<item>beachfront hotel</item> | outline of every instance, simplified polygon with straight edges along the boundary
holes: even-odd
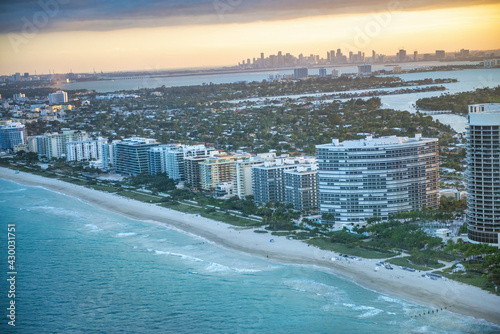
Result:
[[[340,142],[334,138],[331,143],[316,146],[318,159],[318,181],[320,213],[326,215],[325,221],[329,223],[354,224],[361,224],[371,217],[378,217],[386,221],[390,214],[428,207],[437,209],[439,205],[439,151],[437,139],[429,138],[423,138],[418,134],[413,138],[392,136],[376,138],[368,136],[364,139]]]
[[[117,143],[114,148],[114,165],[117,173],[136,175],[148,172],[148,152],[151,148],[159,145],[155,139],[132,137]]]
[[[467,214],[468,238],[470,242],[479,243],[488,243],[499,247],[500,233],[500,104],[478,104],[469,106],[467,129],[467,197],[468,207]]]

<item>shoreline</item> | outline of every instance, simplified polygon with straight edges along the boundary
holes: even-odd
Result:
[[[383,268],[375,272],[375,263],[381,259],[337,260],[338,254],[311,246],[299,240],[289,240],[283,236],[276,236],[268,234],[254,233],[252,229],[243,229],[221,222],[130,199],[113,194],[92,189],[58,180],[23,172],[16,174],[14,170],[0,167],[0,178],[22,184],[41,187],[73,197],[95,206],[141,221],[155,221],[207,239],[221,246],[282,263],[301,265],[310,265],[326,269],[365,288],[393,297],[407,300],[432,309],[441,309],[482,319],[500,326],[500,297],[476,287],[446,279],[432,280],[426,277],[421,277],[422,272],[408,272],[394,265],[394,271]],[[269,242],[272,238],[276,242]]]

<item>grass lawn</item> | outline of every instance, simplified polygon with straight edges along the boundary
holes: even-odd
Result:
[[[484,290],[491,291],[489,292],[495,293],[494,285],[486,277],[482,277],[482,274],[473,272],[459,273],[453,274],[449,268],[445,272],[441,271],[436,272],[446,277],[460,282],[478,287]],[[500,295],[500,291],[495,294]]]
[[[359,247],[350,247],[345,244],[339,243],[332,243],[327,240],[323,238],[313,238],[306,241],[307,243],[323,249],[332,251],[344,254],[366,258],[372,259],[376,259],[387,258],[397,254],[392,253],[388,253],[380,252]]]
[[[145,194],[141,194],[134,192],[124,190],[126,191],[121,191],[117,193],[121,196],[128,197],[128,198],[148,203],[155,203],[159,202],[159,198],[151,196]],[[92,185],[93,188],[97,185]]]
[[[87,182],[83,180],[75,178],[69,177],[59,177],[59,180],[70,183],[78,185],[85,186],[87,185]]]
[[[439,263],[439,267],[432,267],[414,264],[410,263],[408,257],[400,257],[396,258],[390,259],[386,262],[396,265],[411,268],[418,270],[426,271],[433,270],[441,267],[445,265]]]
[[[301,240],[306,240],[316,236],[316,233],[311,232],[307,231],[301,231],[299,232],[292,236],[296,239]]]
[[[203,217],[212,219],[236,226],[248,227],[251,226],[260,226],[261,224],[255,221],[229,215],[219,212],[213,212],[207,213],[204,208],[199,208],[179,203],[171,204],[173,203],[164,203],[160,205],[165,207],[171,209],[182,212],[187,212],[191,214],[199,214]]]
[[[272,235],[277,236],[287,236],[292,235],[292,232],[290,231],[275,231],[271,232]]]
[[[119,190],[118,189],[112,186],[99,184],[94,184],[96,185],[88,185],[87,187],[97,190],[103,191],[111,193],[115,193]]]

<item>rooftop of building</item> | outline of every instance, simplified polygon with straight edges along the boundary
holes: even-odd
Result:
[[[500,103],[486,103],[482,104],[477,104],[469,105],[469,113],[500,113]]]
[[[290,170],[285,171],[285,173],[296,174],[305,174],[313,172],[313,173],[318,171],[318,165],[314,163],[313,164],[303,165],[299,165],[295,168]]]
[[[0,128],[5,129],[10,129],[23,128],[26,126],[18,122],[14,122],[10,121],[11,122],[7,122],[4,124],[0,124]]]
[[[352,148],[376,147],[381,146],[390,146],[427,141],[438,141],[434,138],[423,138],[420,134],[416,134],[415,137],[409,138],[410,137],[387,136],[376,138],[371,137],[373,136],[368,136],[364,139],[354,140],[349,140],[341,142],[337,139],[332,139],[332,143],[328,144],[317,145],[316,147],[319,148],[337,147]]]
[[[154,150],[163,150],[181,152],[191,151],[204,150],[215,150],[212,148],[207,147],[203,144],[192,145],[174,144],[163,144],[165,145],[160,145],[154,148],[151,149]]]
[[[258,163],[263,163],[263,162],[272,160],[276,159],[276,153],[274,152],[269,152],[267,153],[259,153],[255,155],[251,155],[247,158],[249,159],[240,160],[235,163],[239,164]],[[288,155],[283,155],[279,157],[288,157]]]
[[[269,161],[265,161],[262,165],[254,166],[256,168],[277,168],[285,166],[298,165],[306,165],[315,164],[317,161],[317,157],[312,157],[302,156],[300,157],[295,157],[277,158],[273,160]]]
[[[145,145],[158,144],[156,140],[156,139],[145,138],[135,137],[130,137],[132,138],[127,138],[118,143],[119,144],[134,146]]]
[[[468,122],[468,126],[488,126],[492,125],[496,126],[500,125],[500,103],[486,103],[482,104],[477,104],[469,105]]]
[[[212,151],[209,156],[204,160],[207,162],[215,162],[219,160],[232,159],[245,159],[250,157],[249,153],[228,153],[216,151]]]
[[[203,160],[209,157],[209,155],[198,155],[196,156],[190,156],[183,158],[186,160]]]
[[[85,143],[103,142],[108,143],[108,138],[104,137],[98,137],[96,138],[90,138],[85,140],[77,141],[71,141],[66,143],[66,145],[78,144]]]

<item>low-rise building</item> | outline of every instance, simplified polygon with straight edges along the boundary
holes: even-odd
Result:
[[[215,191],[216,191],[216,196],[218,197],[222,197],[226,196],[233,195],[234,189],[234,185],[231,183],[233,182],[224,182],[218,184]]]

